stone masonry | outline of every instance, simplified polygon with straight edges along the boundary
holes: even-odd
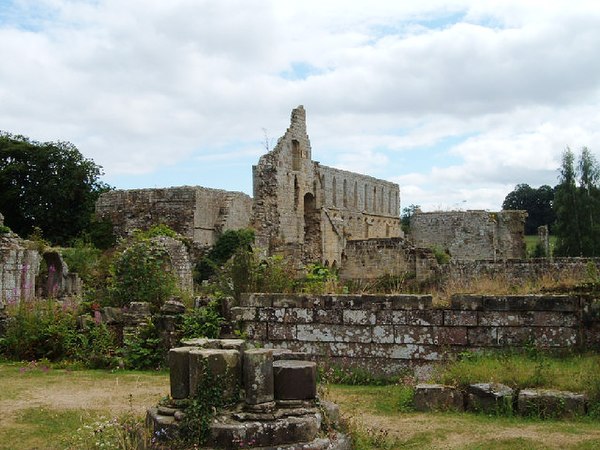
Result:
[[[598,301],[569,295],[491,296],[455,295],[449,308],[433,308],[431,295],[341,295],[247,294],[242,297],[241,306],[232,308],[232,318],[238,322],[248,337],[265,345],[307,353],[322,361],[343,366],[362,367],[372,372],[391,374],[407,369],[418,370],[453,355],[466,351],[507,347],[516,348],[529,346],[567,350],[577,347],[591,350],[600,348],[600,317]]]
[[[359,174],[323,166],[311,159],[311,147],[306,128],[306,116],[304,107],[300,106],[292,111],[290,126],[272,151],[262,156],[257,165],[253,167],[254,193],[253,219],[252,223],[257,232],[257,245],[270,254],[278,253],[296,257],[299,261],[309,262],[320,261],[328,265],[339,267],[346,243],[353,240],[376,238],[392,238],[401,236],[399,220],[399,188],[396,184]]]
[[[199,246],[211,246],[222,231],[247,227],[250,221],[252,199],[245,194],[196,186],[185,186],[180,187],[153,189],[118,190],[107,192],[101,195],[96,204],[96,213],[99,218],[112,220],[116,235],[125,236],[136,229],[145,229],[162,223],[167,225]]]
[[[494,260],[517,259],[525,257],[524,224],[526,217],[526,211],[502,211],[498,212],[476,211],[442,211],[440,212],[417,212],[412,216],[410,226],[410,237],[415,246],[428,248],[435,247],[447,252],[453,260]]]
[[[198,393],[217,382],[222,389],[225,406],[215,410],[215,415],[206,431],[203,444],[213,448],[273,448],[293,450],[303,449],[324,450],[345,450],[350,448],[350,439],[338,431],[339,408],[335,404],[317,399],[316,378],[316,366],[314,362],[295,359],[287,360],[286,356],[295,356],[288,352],[277,352],[271,349],[256,349],[239,339],[209,339],[201,338],[184,341],[185,346],[170,349],[169,356],[171,396],[156,407],[147,410],[147,422],[158,440],[157,444],[169,446],[171,440],[176,438],[181,421],[185,418],[186,406]]]

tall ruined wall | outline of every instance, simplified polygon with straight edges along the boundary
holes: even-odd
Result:
[[[318,261],[339,266],[346,241],[368,237],[396,237],[401,235],[398,213],[399,207],[399,188],[397,184],[350,172],[323,166],[311,160],[311,146],[306,130],[306,113],[301,105],[292,111],[290,126],[272,151],[261,157],[257,165],[253,167],[254,195],[253,224],[257,231],[257,244],[268,253],[283,253],[305,262]]]
[[[447,251],[454,260],[490,260],[520,258],[525,257],[524,226],[526,211],[503,211],[495,213],[483,211],[452,211],[448,212],[417,212],[411,217],[410,236],[417,247],[438,247]]]
[[[212,245],[219,233],[225,230],[247,227],[250,221],[252,199],[243,193],[198,187],[183,186],[168,188],[124,190],[109,191],[101,195],[96,204],[96,214],[101,218],[107,218],[111,220],[117,235],[124,236],[136,229],[147,229],[162,222],[199,245]]]
[[[371,280],[386,275],[413,275],[419,281],[425,281],[432,278],[437,272],[438,266],[432,251],[428,249],[419,249],[412,246],[409,242],[402,238],[384,238],[375,239],[348,241],[342,257],[342,263],[339,274],[341,280]]]
[[[232,308],[233,318],[239,321],[248,337],[265,345],[305,352],[322,361],[352,367],[362,367],[374,373],[398,374],[400,370],[426,367],[433,362],[441,361],[465,351],[532,347],[570,350],[576,347],[593,350],[600,348],[600,324],[599,301],[575,296],[478,296],[460,295],[453,297],[450,307],[443,309],[433,308],[431,296],[389,295],[328,295],[246,294],[242,299],[240,307]]]
[[[34,298],[36,291],[36,277],[39,272],[41,258],[37,250],[28,248],[22,240],[12,233],[0,234],[0,309],[5,305],[9,303],[17,303],[21,300],[29,300]]]

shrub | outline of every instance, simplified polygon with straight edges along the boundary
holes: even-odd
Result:
[[[183,337],[188,338],[206,337],[209,338],[219,338],[221,327],[225,320],[219,313],[219,302],[213,299],[206,307],[190,309],[184,314],[181,329]]]
[[[254,240],[254,230],[250,229],[241,229],[239,230],[227,230],[219,236],[215,244],[205,257],[203,257],[196,267],[196,271],[195,278],[198,283],[208,279],[215,275],[219,268],[227,262],[238,250],[242,249],[249,250]]]
[[[9,312],[10,318],[3,337],[0,341],[0,352],[5,356],[11,359],[22,360],[32,360],[47,359],[53,361],[69,360],[74,361],[81,361],[92,367],[106,367],[112,365],[116,345],[114,337],[105,325],[92,322],[87,324],[81,329],[77,327],[77,310],[71,305],[53,300],[37,301],[21,302],[16,308]]]
[[[87,243],[82,239],[77,239],[74,243],[73,247],[63,249],[61,252],[64,260],[70,271],[76,272],[82,280],[86,284],[92,281],[92,278],[96,276],[96,270],[98,266],[100,258],[102,252],[92,244]]]
[[[161,338],[157,329],[151,321],[141,327],[132,335],[124,338],[124,344],[122,348],[119,353],[123,356],[125,368],[142,370],[149,369],[158,369],[164,366],[165,360],[164,350],[161,344]]]
[[[0,225],[0,235],[3,234],[7,234],[11,232],[11,230],[8,226],[4,225]]]
[[[155,310],[159,310],[163,303],[177,292],[176,276],[170,270],[170,260],[166,250],[158,244],[146,239],[142,239],[134,242],[115,257],[111,267],[111,277],[109,284],[111,303],[115,306],[124,306],[133,301],[149,302]]]

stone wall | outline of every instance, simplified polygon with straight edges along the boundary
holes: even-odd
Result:
[[[342,263],[339,274],[341,280],[371,280],[386,275],[398,276],[405,275],[414,275],[418,281],[425,281],[432,278],[437,272],[438,266],[432,250],[415,248],[406,239],[399,238],[389,238],[348,241],[342,256]]]
[[[453,260],[492,260],[518,258],[525,258],[524,227],[526,212],[522,211],[503,211],[499,212],[475,211],[451,211],[447,212],[417,212],[411,217],[410,236],[416,246],[421,247],[438,247],[448,252]]]
[[[308,353],[317,359],[342,366],[361,367],[373,372],[396,375],[401,370],[416,370],[429,367],[433,363],[465,351],[490,349],[535,347],[568,350],[576,348],[600,349],[600,301],[573,296],[505,296],[501,297],[460,295],[453,297],[450,308],[433,308],[431,296],[389,295],[327,295],[321,296],[274,294],[247,294],[242,297],[241,306],[232,308],[232,314],[249,338],[270,346]]]
[[[251,197],[239,192],[232,192],[195,186],[184,186],[168,188],[123,190],[110,191],[101,195],[96,204],[96,213],[98,217],[111,220],[117,236],[126,236],[136,229],[147,229],[154,225],[165,224],[200,246],[208,246],[214,244],[217,236],[224,230],[243,228],[249,226],[252,204]]]
[[[182,293],[193,294],[193,267],[188,250],[184,243],[179,240],[165,236],[154,237],[152,240],[165,249],[170,259],[172,270],[176,274],[178,286]]]
[[[17,303],[21,300],[29,300],[35,297],[36,290],[36,277],[39,272],[41,258],[38,252],[27,247],[26,242],[20,239],[13,233],[0,234],[0,308],[7,303]]]
[[[397,237],[401,235],[399,219],[399,188],[397,184],[359,174],[323,166],[312,160],[310,141],[306,129],[306,116],[304,108],[300,106],[292,111],[290,126],[272,151],[262,156],[257,165],[253,167],[254,193],[253,225],[257,232],[257,245],[269,254],[280,253],[308,262],[320,261],[328,265],[339,266],[342,254],[347,241],[366,238]]]
[[[527,280],[535,280],[545,277],[556,280],[566,277],[580,278],[590,270],[595,268],[596,273],[600,273],[600,258],[564,257],[566,258],[537,258],[504,260],[452,261],[448,264],[441,267],[440,272],[445,278],[449,278],[458,282],[467,282],[484,277],[496,278],[500,277],[509,282],[513,280],[521,283]]]

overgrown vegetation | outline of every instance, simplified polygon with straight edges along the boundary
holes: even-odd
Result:
[[[77,306],[66,302],[60,303],[53,300],[23,301],[17,306],[8,309],[11,316],[3,336],[0,339],[0,353],[10,359],[30,361],[44,359],[52,361],[68,360],[81,362],[90,367],[111,367],[115,365],[115,356],[117,348],[114,335],[104,324],[89,320],[77,325],[77,319],[79,311]]]

